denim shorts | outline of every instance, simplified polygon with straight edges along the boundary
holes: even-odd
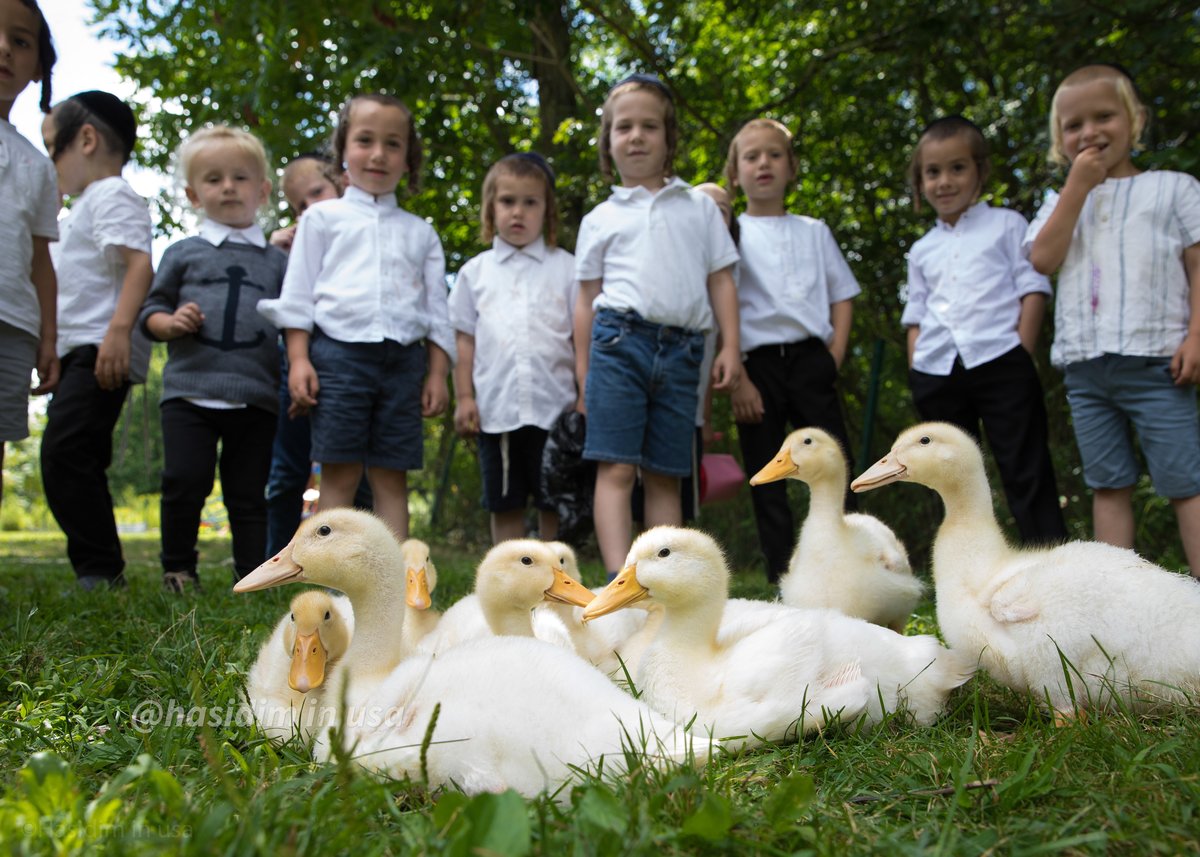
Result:
[[[1131,429],[1135,430],[1157,494],[1177,500],[1200,494],[1200,425],[1197,414],[1196,391],[1193,385],[1175,386],[1169,374],[1170,358],[1106,354],[1090,360],[1069,364],[1065,368],[1065,386],[1077,440],[1083,462],[1085,483],[1092,488],[1126,488],[1135,484],[1141,471],[1135,454]]]
[[[693,435],[705,338],[703,333],[644,321],[637,313],[616,311],[605,308],[598,311],[594,319],[586,386],[587,432],[583,457],[590,460],[633,464],[664,476],[684,477],[691,473]]]
[[[31,393],[31,374],[37,362],[38,338],[0,320],[0,442],[19,441],[29,436],[28,421],[28,406]]]
[[[483,507],[493,514],[526,508],[528,498],[533,497],[535,509],[551,510],[555,507],[548,501],[541,488],[542,454],[549,431],[536,426],[523,426],[515,430],[501,434],[480,433],[479,438],[479,460],[483,485]]]
[[[310,345],[310,358],[318,377],[318,406],[311,412],[312,460],[324,463],[362,463],[366,466],[403,471],[421,469],[423,461],[423,425],[421,411],[421,396],[426,370],[426,350],[423,341],[404,346],[392,340],[364,343],[338,341],[315,329]]]

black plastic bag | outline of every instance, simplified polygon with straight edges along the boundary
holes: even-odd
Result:
[[[582,457],[586,432],[586,420],[584,415],[574,410],[569,410],[560,415],[550,429],[544,446],[540,476],[542,492],[555,508],[559,521],[558,539],[577,547],[587,540],[593,530],[592,511],[596,469],[595,462],[585,461]]]

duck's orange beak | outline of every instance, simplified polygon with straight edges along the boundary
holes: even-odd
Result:
[[[749,485],[755,486],[780,480],[791,476],[797,472],[798,468],[792,460],[788,446],[785,444],[771,461],[750,478]]]
[[[235,592],[242,593],[255,591],[280,585],[304,580],[302,567],[295,562],[292,556],[293,543],[289,543],[281,551],[237,582],[233,588]]]
[[[297,635],[293,650],[293,658],[289,678],[289,686],[294,690],[304,693],[321,686],[324,680],[328,655],[328,651],[322,642],[318,632],[306,635]]]
[[[580,583],[569,576],[559,567],[553,567],[554,583],[544,592],[544,599],[586,608],[597,596]]]
[[[582,618],[584,622],[594,619],[635,603],[647,597],[650,593],[636,578],[636,564],[625,567],[614,580],[607,585],[583,611]]]
[[[899,460],[894,449],[867,470],[852,481],[850,488],[857,493],[867,491],[894,482],[907,479],[907,468]]]
[[[417,569],[409,567],[406,573],[406,604],[414,609],[425,610],[431,607],[431,595],[428,585],[427,573],[424,567]]]

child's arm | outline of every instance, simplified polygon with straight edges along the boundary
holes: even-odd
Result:
[[[460,436],[469,437],[479,433],[480,418],[473,387],[473,367],[475,348],[475,339],[473,335],[460,331],[456,331],[456,342],[458,357],[453,372],[456,403],[454,417],[455,430]]]
[[[34,236],[31,279],[35,287],[40,313],[40,332],[37,354],[37,370],[39,383],[32,392],[38,395],[52,392],[57,386],[61,369],[57,353],[57,281],[49,251],[49,238]]]
[[[152,313],[146,318],[145,326],[154,338],[160,341],[168,341],[197,332],[202,328],[205,318],[198,305],[192,301],[180,307],[173,313],[162,311]]]
[[[852,324],[853,310],[851,299],[833,302],[830,306],[831,323],[833,328],[833,336],[828,348],[835,361],[835,365],[839,370],[844,361],[847,349]]]
[[[290,226],[278,229],[271,233],[269,243],[274,246],[285,252],[290,252],[293,245],[298,224],[294,223]]]
[[[423,417],[434,417],[445,411],[449,403],[449,393],[447,378],[451,363],[448,353],[430,339],[427,343],[428,371],[422,390],[421,403]]]
[[[309,356],[310,331],[297,328],[286,328],[284,332],[289,364],[288,388],[291,401],[288,410],[288,415],[293,418],[305,414],[318,404],[317,397],[320,387],[318,377]]]
[[[586,413],[585,394],[585,387],[588,370],[591,333],[594,316],[593,303],[601,292],[602,279],[580,281],[578,294],[575,302],[573,339],[575,351],[576,376],[578,396],[575,409],[581,413]]]
[[[709,274],[707,282],[710,303],[720,332],[719,350],[714,361],[712,372],[714,390],[736,390],[742,378],[738,301],[736,287],[732,275],[732,265]]]
[[[117,249],[125,263],[126,271],[116,307],[103,340],[99,345],[94,373],[101,390],[115,390],[129,379],[132,345],[131,338],[138,315],[148,293],[153,277],[151,258],[148,253],[119,245]]]
[[[1022,296],[1018,324],[1018,333],[1021,345],[1031,356],[1035,350],[1046,308],[1046,296],[1041,293],[1030,293]]]
[[[907,332],[907,348],[906,346],[908,365],[911,370],[913,364],[913,357],[915,352],[915,348],[920,332],[919,325],[911,325],[906,328]]]
[[[1183,259],[1189,283],[1189,293],[1190,315],[1187,335],[1175,352],[1170,363],[1170,371],[1176,385],[1200,384],[1200,242],[1185,249]]]
[[[1102,162],[1102,151],[1094,146],[1080,151],[1072,164],[1065,184],[1054,209],[1035,238],[1029,254],[1030,261],[1039,273],[1049,275],[1057,271],[1065,259],[1079,215],[1090,191],[1105,180],[1107,172]]]

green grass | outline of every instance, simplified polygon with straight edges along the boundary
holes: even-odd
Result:
[[[640,771],[622,780],[589,779],[566,805],[505,795],[429,794],[420,784],[379,781],[343,762],[317,766],[298,742],[274,746],[234,717],[245,670],[295,591],[294,587],[236,596],[229,590],[228,544],[216,539],[202,545],[203,594],[172,598],[160,592],[154,537],[127,538],[131,585],[125,593],[76,593],[60,538],[2,535],[0,541],[0,845],[11,853],[384,854],[866,854],[1179,854],[1200,848],[1200,721],[1194,708],[1135,718],[1117,715],[1057,729],[1024,698],[979,677],[952,695],[949,714],[932,728],[916,729],[896,719],[865,735],[839,729],[792,745],[721,758],[698,770]],[[441,587],[434,597],[441,604],[468,590],[475,557],[436,550]],[[766,586],[757,575],[737,576],[734,595],[765,596]],[[147,725],[154,704],[181,721]],[[935,628],[927,604],[910,630]]]

